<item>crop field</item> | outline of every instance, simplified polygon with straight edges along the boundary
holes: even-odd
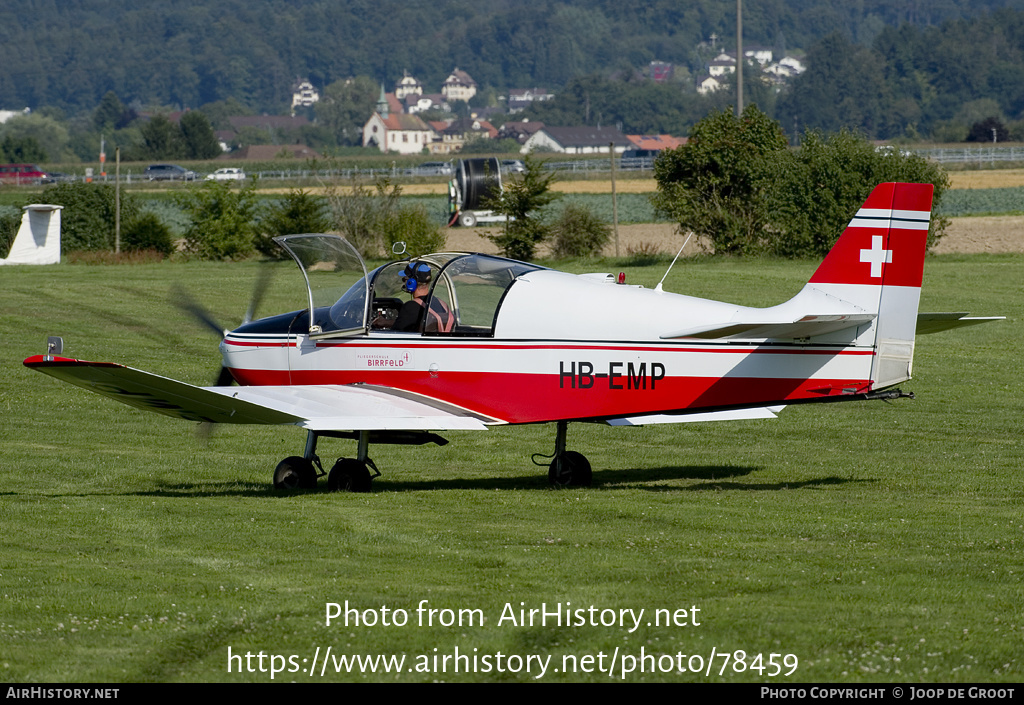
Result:
[[[1020,352],[1023,254],[932,256],[926,263],[922,310],[1009,316],[1006,321],[918,338],[912,400],[792,407],[773,420],[631,428],[570,424],[569,447],[587,455],[594,467],[594,487],[554,491],[529,456],[553,449],[553,424],[447,434],[447,447],[373,446],[370,453],[384,474],[366,495],[294,492],[272,490],[271,472],[281,457],[301,453],[305,435],[296,428],[218,427],[204,440],[190,424],[131,409],[29,370],[20,361],[45,351],[47,335],[63,335],[69,357],[118,362],[197,384],[211,384],[219,362],[215,339],[167,301],[173,282],[182,282],[228,326],[239,324],[257,265],[198,263],[0,268],[0,468],[4,533],[0,577],[0,667],[7,683],[117,682],[589,681],[998,683],[1024,680],[1024,398]],[[665,289],[752,305],[777,304],[800,290],[816,263],[693,259],[675,265]],[[629,282],[655,285],[666,265],[642,268],[606,261],[567,264],[574,271],[626,271]],[[318,450],[326,463],[355,452],[351,441],[325,439]],[[261,314],[287,305],[295,290],[274,291]],[[274,280],[287,290],[300,276],[285,266]]]
[[[1024,214],[1024,186],[1015,187],[963,190],[957,189],[950,189],[944,196],[940,214],[952,217],[998,214]]]

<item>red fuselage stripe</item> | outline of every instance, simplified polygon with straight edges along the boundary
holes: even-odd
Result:
[[[283,384],[316,385],[330,384],[341,385],[360,383],[385,386],[424,395],[511,423],[533,423],[564,419],[624,417],[659,413],[668,411],[709,409],[733,406],[740,402],[745,405],[768,405],[841,393],[864,392],[870,388],[869,380],[849,380],[729,377],[665,377],[657,380],[652,374],[638,379],[630,376],[537,374],[481,372],[442,372],[435,375],[422,371],[288,371],[232,370],[239,382],[252,385]]]
[[[461,344],[455,343],[433,344],[416,341],[390,342],[380,342],[361,339],[344,342],[317,342],[315,347],[324,348],[347,346],[387,349],[420,350],[504,350],[517,351],[540,350],[654,352],[679,353],[683,352],[702,353],[706,352],[740,354],[827,355],[874,355],[872,350],[856,350],[837,348],[773,347],[729,344],[698,347],[669,346],[654,344],[649,345],[583,344]],[[294,347],[294,343],[275,341],[262,342],[233,340],[229,338],[225,342],[229,345],[244,347],[280,348]]]

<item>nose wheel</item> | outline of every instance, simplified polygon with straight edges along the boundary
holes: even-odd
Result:
[[[592,468],[586,457],[575,451],[566,451],[567,422],[561,420],[557,423],[556,438],[556,448],[553,456],[541,456],[552,458],[549,466],[548,477],[550,484],[557,488],[573,486],[590,486],[592,482]],[[537,456],[534,456],[534,462],[538,464]]]
[[[551,485],[555,487],[580,486],[590,486],[592,482],[592,468],[586,457],[576,451],[565,451],[556,455],[549,467],[548,477]]]

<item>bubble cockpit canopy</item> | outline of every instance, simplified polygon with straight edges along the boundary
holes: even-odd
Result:
[[[321,234],[284,235],[274,238],[298,264],[306,281],[311,322],[309,332],[312,337],[330,337],[361,334],[372,331],[392,332],[393,318],[381,315],[382,311],[395,311],[412,296],[405,288],[403,279],[409,259],[387,263],[367,273],[362,258],[348,241],[337,235]],[[429,296],[443,304],[455,318],[454,325],[447,331],[431,330],[427,323],[417,333],[483,337],[492,336],[499,308],[505,293],[518,277],[542,267],[491,255],[459,253],[438,253],[414,258],[416,262],[426,264],[431,270]]]

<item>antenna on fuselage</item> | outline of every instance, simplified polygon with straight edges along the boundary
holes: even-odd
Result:
[[[691,231],[676,255],[662,279],[655,288],[655,291],[659,292],[663,291],[663,283],[680,255],[692,236],[692,231]]]

